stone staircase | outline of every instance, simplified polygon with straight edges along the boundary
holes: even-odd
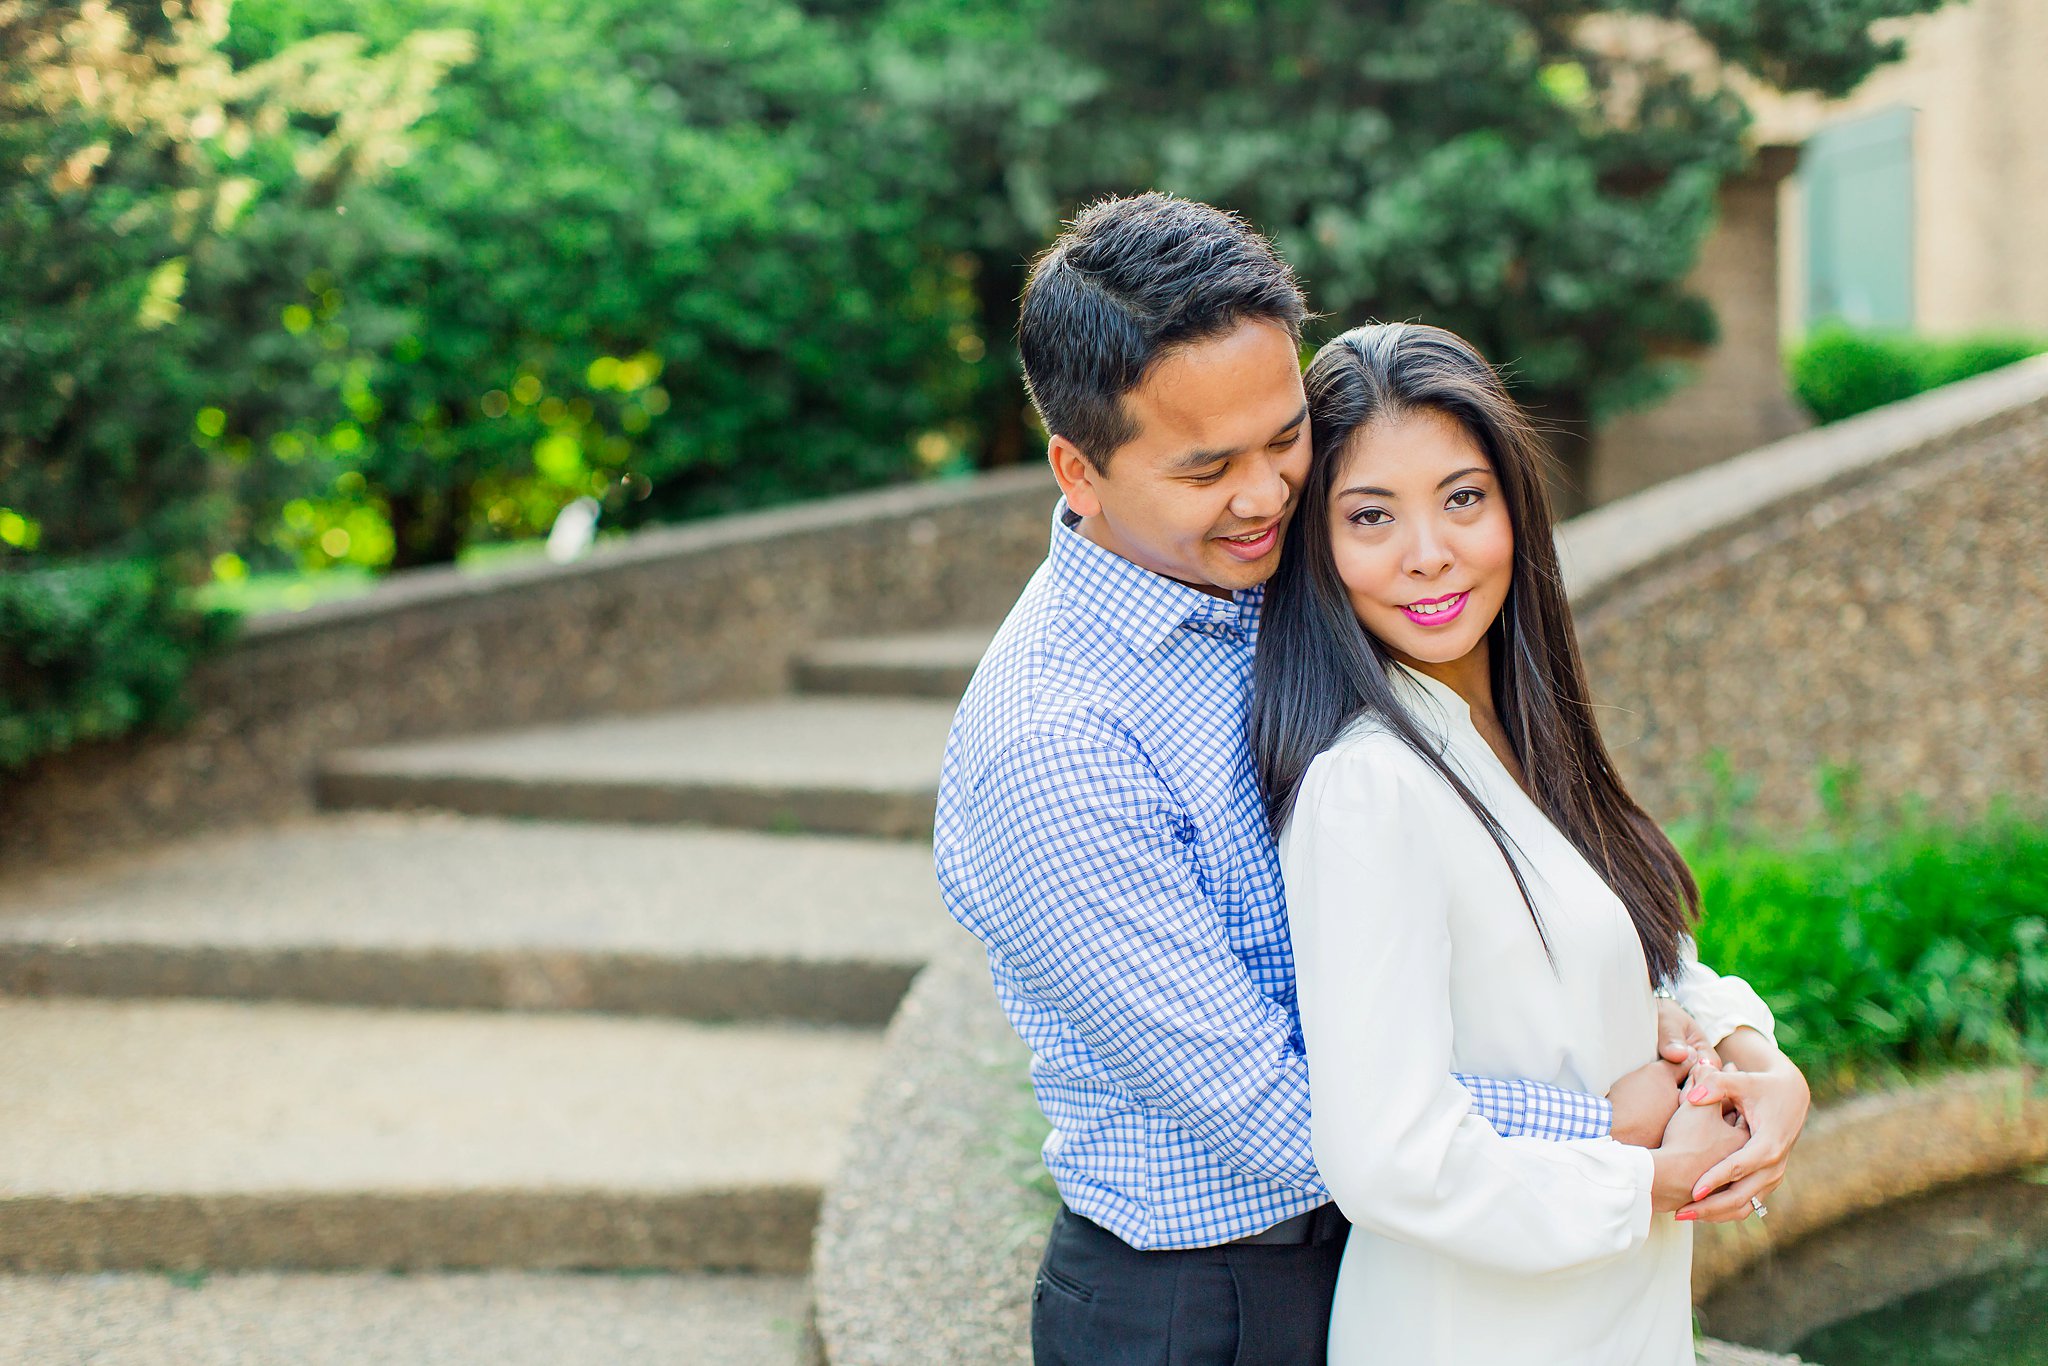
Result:
[[[953,930],[930,878],[928,835],[940,752],[953,704],[987,632],[830,644],[798,662],[796,694],[772,701],[333,754],[314,775],[322,815],[0,884],[0,1362],[692,1363],[791,1366],[808,1358],[806,1272],[816,1208],[853,1109],[875,1074],[880,1034],[912,974]]]

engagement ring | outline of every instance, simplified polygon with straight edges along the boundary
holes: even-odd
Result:
[[[1768,1210],[1759,1197],[1753,1195],[1750,1199],[1750,1204],[1756,1215],[1760,1220],[1768,1214]]]

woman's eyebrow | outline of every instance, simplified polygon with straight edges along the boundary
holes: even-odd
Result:
[[[1356,494],[1391,498],[1399,496],[1394,491],[1383,488],[1367,486],[1354,486],[1339,490],[1336,496],[1342,497]],[[1485,466],[1473,466],[1458,470],[1445,477],[1435,486],[1439,490],[1458,480],[1474,474],[1489,475],[1493,472]]]

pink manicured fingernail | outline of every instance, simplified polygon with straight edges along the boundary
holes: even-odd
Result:
[[[1683,1222],[1696,1220],[1699,1212],[1687,1210],[1677,1212],[1674,1216],[1675,1220]]]
[[[1708,1090],[1703,1086],[1697,1086],[1687,1093],[1686,1099],[1692,1103],[1702,1103],[1708,1098]]]

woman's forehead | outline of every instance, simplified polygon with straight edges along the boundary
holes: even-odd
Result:
[[[1437,409],[1402,409],[1360,426],[1346,442],[1339,456],[1336,485],[1340,488],[1365,482],[1392,489],[1396,483],[1418,484],[1431,489],[1439,478],[1458,470],[1476,468],[1492,473],[1493,465],[1484,448],[1460,420]]]

